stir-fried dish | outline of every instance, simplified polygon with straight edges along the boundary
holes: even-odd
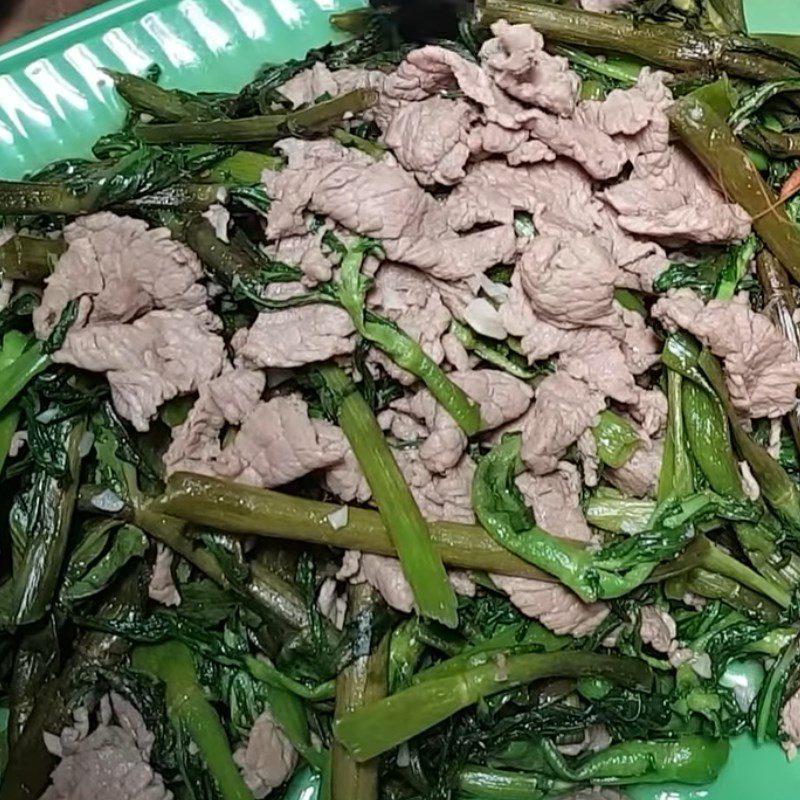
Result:
[[[352,38],[285,64],[268,64],[237,94],[191,94],[159,86],[157,67],[144,76],[107,73],[128,110],[125,126],[94,145],[94,158],[58,162],[20,182],[0,182],[0,469],[2,781],[0,799],[234,800],[293,796],[298,786],[324,800],[512,800],[559,797],[617,800],[634,784],[710,784],[725,767],[732,739],[745,734],[794,755],[800,740],[800,359],[794,280],[800,280],[800,54],[795,41],[748,38],[737,0],[582,0],[582,6],[487,0],[444,39],[386,9],[356,11],[333,18]]]

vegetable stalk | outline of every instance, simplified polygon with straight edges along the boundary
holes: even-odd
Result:
[[[346,714],[380,700],[387,695],[389,637],[385,636],[372,653],[360,657],[339,674],[336,685],[336,698],[335,719],[340,719]],[[341,743],[334,742],[331,757],[332,800],[379,800],[379,762],[375,760],[360,763],[352,759]],[[356,617],[360,610],[373,604],[375,600],[375,591],[366,584],[350,586],[348,593],[348,608],[350,619]]]
[[[167,122],[211,120],[222,115],[209,104],[195,95],[180,91],[164,89],[151,80],[131,74],[107,69],[103,71],[112,78],[117,93],[136,111],[148,114],[158,120]]]
[[[222,800],[252,800],[253,796],[245,784],[234,761],[224,729],[217,713],[205,697],[198,681],[190,649],[175,640],[158,645],[137,648],[132,655],[132,663],[135,669],[145,672],[164,682],[168,716],[178,734],[180,742],[190,749],[194,744],[199,750],[205,763],[219,790]]]
[[[49,356],[43,351],[42,344],[15,330],[7,331],[0,347],[0,413],[6,408],[31,380],[47,368],[50,363]]]
[[[308,615],[301,597],[297,596],[296,590],[274,573],[257,563],[250,563],[248,577],[243,588],[246,595],[253,603],[254,608],[270,622],[278,621],[284,625],[298,630],[308,626]],[[200,542],[189,537],[186,532],[185,521],[143,508],[135,510],[133,515],[136,525],[180,555],[224,589],[234,589],[219,562],[212,552]]]
[[[683,142],[717,181],[725,193],[738,203],[753,217],[755,230],[767,246],[796,279],[800,279],[800,228],[788,215],[758,171],[726,122],[706,100],[695,93],[682,98],[673,105],[669,113],[671,124]]]
[[[357,89],[347,93],[297,111],[280,114],[239,119],[221,119],[204,121],[138,125],[134,131],[143,142],[150,144],[195,143],[230,143],[274,141],[288,135],[323,131],[342,119],[345,114],[361,112],[377,102],[377,92],[367,89]]]
[[[626,741],[612,746],[581,761],[574,767],[568,766],[567,759],[561,755],[552,743],[545,743],[545,753],[549,766],[562,779],[596,784],[619,785],[638,783],[659,783],[671,781],[699,785],[714,781],[725,765],[729,755],[729,742],[725,739],[712,739],[694,735],[685,735],[674,741]]]
[[[325,365],[318,370],[327,391],[335,398],[339,423],[368,482],[381,516],[398,554],[406,578],[411,586],[416,606],[421,614],[453,627],[457,624],[457,604],[454,592],[439,554],[431,540],[427,525],[394,457],[372,411],[353,383],[341,369],[333,365]]]
[[[12,441],[18,425],[20,416],[20,412],[18,408],[12,406],[0,412],[0,475],[2,475],[3,468],[10,452]]]
[[[80,444],[86,429],[85,420],[81,418],[59,422],[59,433],[63,434],[66,453],[66,476],[60,477],[53,476],[40,469],[35,472],[28,490],[18,495],[9,516],[9,521],[14,543],[14,557],[12,607],[12,618],[15,624],[25,624],[41,618],[47,611],[56,591],[67,546],[76,502],[81,457]]]
[[[60,184],[31,182],[0,181],[0,214],[11,215],[59,214],[74,215],[88,212],[90,208],[86,198],[72,193]]]
[[[571,651],[547,654],[509,655],[446,677],[418,683],[396,694],[345,715],[334,724],[335,736],[359,762],[371,759],[434,726],[461,710],[477,703],[484,697],[544,678],[593,676],[605,678],[625,687],[646,691],[650,689],[653,677],[649,667],[638,659]]]
[[[768,249],[763,248],[756,260],[757,273],[765,298],[765,309],[799,353],[800,351],[800,333],[794,320],[796,305],[787,274],[779,262]],[[800,408],[796,407],[787,415],[796,445],[800,448]]]
[[[640,438],[629,422],[614,412],[606,409],[599,416],[598,422],[593,426],[592,431],[596,442],[598,459],[603,463],[612,468],[619,468],[626,463],[641,444]]]
[[[693,467],[688,449],[682,406],[683,375],[671,369],[667,369],[667,384],[668,410],[667,429],[657,492],[658,501],[662,502],[672,497],[684,497],[692,493],[694,489]]]
[[[738,448],[750,466],[764,496],[776,513],[787,525],[790,533],[795,537],[800,537],[800,491],[787,473],[742,427],[729,395],[721,366],[715,357],[709,352],[705,350],[699,355],[698,364],[718,395],[727,414],[732,432]]]
[[[339,506],[205,476],[177,472],[169,478],[165,494],[154,502],[149,514],[170,515],[200,526],[205,526],[235,534],[249,534],[357,550],[396,557],[397,552],[379,513],[355,507],[349,509],[347,525],[335,531],[328,518]],[[431,538],[445,563],[467,569],[475,569],[547,580],[553,580],[547,574],[514,555],[498,544],[480,527],[455,523],[435,522],[428,524]],[[136,523],[151,531],[148,521],[140,520]],[[158,537],[172,546],[166,538]]]
[[[769,80],[800,77],[800,70],[792,59],[777,57],[775,51],[758,41],[742,36],[720,37],[685,28],[643,21],[614,14],[601,14],[527,0],[485,0],[478,10],[479,22],[489,24],[503,18],[513,23],[529,23],[549,41],[571,44],[598,50],[623,52],[639,57],[646,62],[676,70],[689,70],[713,66],[721,72],[757,80]]]
[[[338,287],[339,300],[350,315],[359,334],[385,352],[397,365],[413,374],[422,380],[431,393],[468,436],[476,434],[481,426],[479,406],[458,386],[450,380],[444,372],[422,349],[418,343],[387,320],[378,318],[366,311],[365,305],[368,282],[360,272],[365,255],[379,246],[369,240],[361,240],[348,250],[342,261],[340,283]]]
[[[50,274],[58,258],[64,251],[65,247],[63,240],[19,235],[15,235],[0,247],[0,276],[16,280],[21,280],[31,283],[40,283]]]
[[[51,771],[57,759],[45,747],[43,733],[59,731],[74,721],[70,703],[76,690],[85,685],[86,677],[94,671],[114,668],[129,651],[128,639],[116,634],[92,631],[81,634],[75,644],[73,653],[58,676],[44,685],[37,699],[22,735],[11,751],[9,761],[0,786],[0,800],[29,800],[40,796],[48,785]],[[144,608],[146,581],[142,582],[142,571],[137,569],[128,573],[109,599],[104,603],[100,613],[105,617],[113,619],[125,619]]]
[[[555,780],[546,776],[533,773],[493,769],[477,765],[467,765],[459,774],[458,787],[465,797],[481,800],[541,800],[555,792],[568,790],[575,785],[570,782]]]
[[[680,557],[657,568],[650,577],[653,582],[659,582],[667,578],[700,568],[728,578],[758,593],[765,595],[783,608],[788,608],[791,602],[791,594],[781,586],[767,579],[738,560],[724,552],[705,537],[701,536],[696,538]]]

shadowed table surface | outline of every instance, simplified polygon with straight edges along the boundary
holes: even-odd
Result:
[[[5,42],[60,18],[92,6],[97,5],[100,0],[0,0],[0,42]]]

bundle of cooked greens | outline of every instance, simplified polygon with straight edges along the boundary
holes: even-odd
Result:
[[[623,798],[629,785],[672,783],[707,786],[724,770],[733,738],[748,735],[793,754],[800,743],[800,360],[795,281],[800,279],[800,57],[794,40],[748,37],[739,0],[581,0],[581,4],[483,0],[442,37],[447,16],[378,6],[331,19],[350,38],[287,63],[267,65],[237,94],[191,94],[160,85],[157,67],[142,76],[107,72],[129,111],[123,129],[96,142],[93,158],[57,162],[18,182],[0,181],[0,655],[0,799],[98,797],[211,800],[293,797],[299,786],[325,800]]]

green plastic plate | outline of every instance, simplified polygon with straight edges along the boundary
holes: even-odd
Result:
[[[0,47],[0,177],[13,180],[58,158],[87,155],[94,140],[118,126],[124,112],[99,67],[107,67],[141,73],[151,62],[162,66],[164,85],[193,90],[236,90],[252,76],[260,63],[302,55],[306,50],[336,37],[327,20],[329,13],[362,5],[361,0],[114,0]],[[692,789],[684,787],[640,787],[631,792],[635,800],[750,800],[764,796],[774,800],[800,799],[800,765],[790,766],[775,744],[759,748],[747,737],[735,741],[730,761],[720,780],[711,787]],[[800,0],[746,0],[748,22],[752,33],[800,34]],[[293,782],[287,800],[315,800],[318,782],[308,772],[300,772]]]

